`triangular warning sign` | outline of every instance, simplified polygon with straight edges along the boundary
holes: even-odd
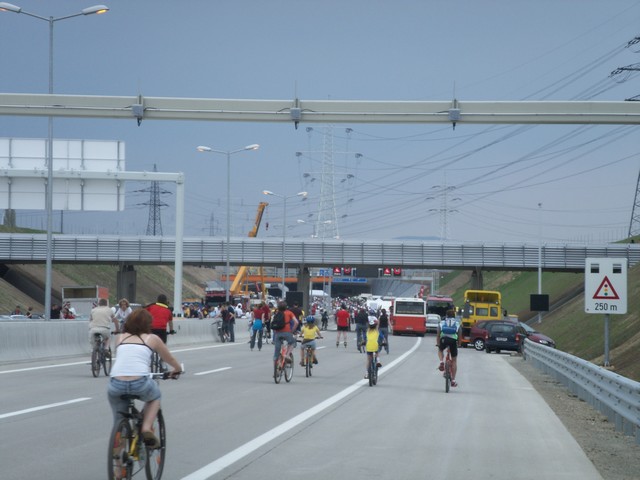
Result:
[[[607,276],[605,276],[600,285],[594,294],[593,299],[612,300],[619,300],[620,298],[617,293],[615,289],[609,280]]]

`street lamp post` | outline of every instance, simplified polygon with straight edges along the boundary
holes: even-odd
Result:
[[[285,294],[286,266],[286,215],[287,217],[286,209],[287,199],[297,197],[295,196],[307,197],[308,192],[304,191],[296,194],[287,196],[278,194],[268,190],[264,190],[262,194],[275,196],[283,199],[283,227],[282,250],[282,298],[284,301]]]
[[[48,138],[46,150],[47,170],[46,198],[45,202],[47,221],[46,256],[45,283],[45,309],[44,314],[46,319],[50,321],[51,307],[52,277],[52,258],[53,242],[52,238],[53,222],[53,131],[53,116],[48,116]],[[4,11],[26,15],[41,20],[46,21],[49,25],[49,87],[48,94],[53,95],[53,72],[54,68],[53,55],[54,25],[55,22],[80,16],[105,13],[110,9],[104,5],[98,5],[85,8],[81,12],[70,15],[59,17],[44,17],[30,12],[24,11],[21,7],[5,2],[0,2],[0,11]]]
[[[247,150],[257,150],[260,146],[257,144],[252,144],[239,149],[230,151],[217,150],[207,146],[198,146],[197,151],[215,153],[226,155],[227,163],[227,227],[225,252],[226,256],[226,276],[225,285],[226,295],[225,293],[226,302],[229,302],[230,294],[229,289],[230,291],[230,237],[231,221],[230,223],[231,211],[230,207],[231,199],[231,193],[230,180],[231,176],[230,172],[231,164],[230,160],[232,155]]]

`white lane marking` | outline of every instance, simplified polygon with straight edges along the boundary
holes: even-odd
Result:
[[[19,369],[0,371],[0,374],[13,373],[23,372],[28,371],[44,369],[72,366],[81,365],[85,365],[89,363],[86,359],[85,361],[69,363],[52,365],[41,366],[35,367],[31,367]]]
[[[206,480],[261,447],[307,420],[320,413],[353,393],[366,384],[367,386],[369,381],[363,379],[304,412],[248,442],[200,469],[182,478],[182,480]],[[386,366],[380,373],[382,374],[387,372],[401,362],[418,348],[423,339],[418,338],[416,344],[408,351]]]
[[[71,404],[89,400],[92,398],[87,397],[85,398],[79,398],[63,402],[60,402],[41,406],[8,413],[4,414],[0,414],[0,419],[2,419],[10,417],[28,413],[57,407]]]
[[[231,369],[233,367],[221,367],[223,368],[213,369],[215,370],[205,371],[192,374],[196,376],[200,375],[204,375],[208,374],[215,373]]]
[[[64,367],[70,366],[85,365],[90,364],[90,360],[82,360],[84,361],[69,363],[59,364],[34,367],[29,367],[18,369],[0,371],[0,374],[15,373],[45,369]],[[179,349],[171,349],[172,353],[176,353],[223,347],[229,347],[238,345],[242,345],[242,343],[236,343],[229,343],[212,345],[199,347],[195,347]]]

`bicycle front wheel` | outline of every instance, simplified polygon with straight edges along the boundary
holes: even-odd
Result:
[[[153,449],[146,447],[147,454],[145,470],[147,480],[160,480],[162,475],[165,460],[166,448],[166,436],[165,425],[161,409],[157,415],[156,420],[154,421],[152,429],[154,433],[160,441],[160,448]]]
[[[100,355],[99,351],[97,347],[93,347],[95,348],[92,350],[91,363],[91,368],[92,374],[94,377],[98,377],[100,372]]]
[[[131,450],[131,446],[133,435],[130,423],[126,418],[121,418],[114,426],[110,437],[108,449],[108,480],[114,480],[131,479],[132,475],[132,460],[129,455]]]
[[[102,358],[103,368],[103,369],[106,376],[108,377],[110,374],[112,363],[112,353],[110,348],[103,350]]]
[[[287,358],[288,361],[285,361],[284,366],[284,373],[286,382],[290,382],[292,378],[293,374],[293,370],[294,360],[292,353]]]
[[[274,380],[276,384],[280,383],[283,372],[283,370],[281,366],[282,359],[278,358],[274,363]]]

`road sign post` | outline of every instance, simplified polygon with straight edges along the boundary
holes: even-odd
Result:
[[[605,318],[604,327],[604,367],[610,366],[609,357],[609,323],[611,314],[627,314],[627,272],[628,264],[626,258],[585,258],[585,312],[589,314],[604,314]]]

